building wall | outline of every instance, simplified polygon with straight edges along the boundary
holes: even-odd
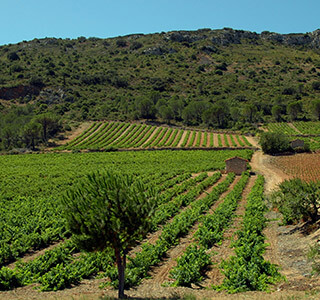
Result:
[[[291,147],[294,148],[300,147],[304,147],[304,141],[302,140],[296,140],[291,142]]]
[[[243,160],[237,159],[232,160],[226,161],[226,172],[228,173],[233,172],[237,175],[240,175],[247,170],[247,162]]]

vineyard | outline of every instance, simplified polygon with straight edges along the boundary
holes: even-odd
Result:
[[[276,162],[277,167],[278,167],[292,178],[299,178],[303,180],[308,182],[313,181],[320,181],[320,156],[318,152],[314,154],[297,154],[293,156],[287,156],[277,157]]]
[[[190,286],[202,282],[206,285],[221,284],[221,288],[233,291],[235,283],[229,288],[229,271],[225,264],[222,270],[219,264],[213,264],[213,259],[219,259],[219,255],[213,250],[226,239],[225,232],[233,226],[241,211],[245,210],[250,197],[260,202],[259,208],[263,200],[263,177],[252,177],[247,173],[237,177],[233,174],[221,174],[225,159],[236,155],[250,160],[252,150],[225,150],[223,151],[182,151],[99,153],[70,153],[0,157],[2,167],[1,180],[1,219],[0,252],[0,288],[2,295],[11,295],[4,291],[15,288],[22,289],[31,284],[43,291],[54,291],[74,287],[86,279],[97,280],[105,286],[117,286],[117,273],[114,263],[114,253],[108,249],[103,252],[83,253],[72,243],[61,210],[60,195],[90,171],[116,169],[117,171],[135,175],[145,183],[156,187],[159,195],[156,212],[152,220],[151,230],[146,239],[131,250],[126,272],[126,288],[135,287],[149,280],[156,279],[159,273],[165,274],[160,281],[169,285],[180,286]],[[261,286],[274,280],[274,276],[267,270],[262,269],[254,274]],[[263,259],[264,239],[263,235],[258,238],[261,245],[255,257],[260,257],[251,264],[266,264]],[[204,280],[204,275],[208,273],[209,279],[212,272],[218,272],[226,281]],[[232,230],[241,229],[238,221]],[[253,288],[241,286],[240,290],[249,290]],[[172,251],[176,251],[175,258],[171,258]],[[233,250],[238,254],[237,247],[244,247],[240,244]],[[260,217],[253,222],[259,222]],[[252,289],[262,289],[256,286]],[[24,260],[26,254],[29,258]]]
[[[305,122],[299,121],[301,122],[285,123],[284,122],[278,123],[269,123],[264,129],[271,132],[282,133],[292,136],[292,140],[296,137],[305,141],[309,143],[311,151],[315,151],[320,149],[320,122]]]
[[[216,133],[205,131],[188,130],[168,127],[162,127],[135,123],[113,122],[95,122],[80,134],[65,145],[55,148],[59,150],[103,150],[112,148],[119,149],[161,149],[184,148],[236,148],[252,148],[253,146],[244,135],[220,133]]]

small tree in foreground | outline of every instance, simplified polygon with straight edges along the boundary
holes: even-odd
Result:
[[[118,174],[109,172],[103,175],[97,174],[88,175],[87,180],[77,187],[69,190],[63,198],[63,203],[65,207],[65,216],[74,241],[78,247],[87,251],[104,250],[107,246],[114,249],[118,271],[119,285],[119,289],[118,294],[119,298],[124,298],[124,290],[126,259],[126,255],[132,246],[142,237],[147,233],[151,225],[150,221],[153,214],[156,203],[156,197],[155,190],[151,188],[147,188],[142,182],[131,176]]]

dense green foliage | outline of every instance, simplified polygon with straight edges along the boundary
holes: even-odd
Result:
[[[301,43],[300,40],[307,41],[312,36],[296,35],[283,36],[266,32],[259,34],[225,28],[221,30],[202,29],[197,31],[160,33],[144,35],[138,34],[106,39],[80,37],[74,40],[53,38],[37,39],[0,47],[0,110],[2,116],[10,114],[14,105],[28,107],[29,114],[36,115],[49,111],[68,120],[120,120],[148,118],[169,122],[218,127],[248,128],[255,122],[275,120],[319,119],[320,55],[311,42]]]
[[[59,130],[61,130],[61,123],[59,119],[56,115],[48,113],[43,113],[36,115],[33,110],[32,106],[28,105],[24,107],[14,107],[8,112],[2,115],[0,113],[0,149],[11,150],[15,148],[27,148],[33,150],[35,150],[40,144],[47,145],[48,139],[56,135]]]
[[[142,279],[148,276],[148,272],[151,267],[159,263],[170,248],[178,242],[180,237],[186,235],[192,226],[202,214],[206,212],[211,206],[228,187],[234,179],[234,174],[230,173],[225,180],[213,188],[212,192],[203,198],[196,199],[197,195],[214,182],[215,178],[209,178],[207,183],[200,184],[197,188],[188,195],[190,206],[172,219],[172,222],[166,224],[163,228],[160,236],[154,244],[148,243],[148,242],[142,245],[142,251],[137,253],[135,257],[131,259],[127,267],[127,287],[131,287],[140,283]],[[112,280],[112,284],[117,284],[115,274],[115,268],[110,268],[106,273]]]
[[[260,140],[260,144],[264,153],[273,155],[279,153],[291,151],[292,149],[290,145],[290,140],[288,136],[282,133],[265,132],[261,134]]]
[[[310,182],[305,182],[300,179],[294,179],[290,180],[283,181],[279,186],[279,190],[273,193],[272,197],[273,205],[279,209],[283,216],[283,224],[290,224],[299,222],[302,220],[309,220],[315,223],[318,219],[318,211],[320,207],[320,183]]]
[[[36,199],[53,197],[57,199],[61,194],[78,180],[83,177],[88,173],[99,170],[99,171],[116,170],[130,174],[142,175],[146,178],[153,178],[157,173],[186,172],[196,172],[223,169],[225,166],[224,160],[234,156],[239,156],[249,160],[253,152],[250,150],[231,150],[229,151],[143,151],[139,152],[83,153],[41,154],[0,156],[1,171],[0,176],[0,194],[1,198],[10,200],[24,196],[31,197]],[[150,169],[145,167],[150,165]]]
[[[305,141],[305,146],[301,149],[297,149],[300,151],[308,152],[309,150],[314,151],[320,149],[320,140],[319,136],[320,132],[320,121],[312,122],[313,121],[306,122],[300,121],[298,122],[293,122],[292,125],[287,123],[279,122],[281,123],[269,123],[266,127],[270,132],[279,133],[285,134],[290,136],[290,140],[295,140],[293,139],[297,138]]]

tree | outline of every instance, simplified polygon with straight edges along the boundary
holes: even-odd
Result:
[[[287,111],[290,116],[292,120],[296,120],[298,116],[298,114],[302,112],[302,105],[301,101],[297,101],[289,103],[287,107]]]
[[[20,59],[19,55],[15,52],[10,52],[7,56],[10,61],[20,60]]]
[[[174,113],[171,107],[169,106],[160,106],[159,109],[160,116],[161,116],[163,120],[164,120],[168,123],[170,123],[170,122],[174,117]]]
[[[42,127],[42,138],[44,142],[47,142],[49,136],[56,133],[59,129],[60,127],[58,119],[54,115],[47,113],[37,116],[35,122],[39,123]]]
[[[154,104],[150,99],[146,98],[141,98],[143,99],[137,99],[136,104],[138,112],[140,118],[152,119],[156,118],[155,117],[156,110]]]
[[[313,82],[312,83],[312,87],[314,90],[319,91],[320,89],[320,81],[315,81]]]
[[[278,122],[281,120],[282,107],[279,105],[274,105],[271,110],[272,115],[274,119]]]
[[[151,225],[151,218],[153,214],[156,203],[156,194],[154,188],[148,188],[140,181],[135,177],[123,174],[108,172],[102,175],[96,173],[87,176],[87,180],[77,187],[67,192],[63,199],[63,203],[65,207],[65,216],[74,241],[80,248],[89,251],[102,250],[108,247],[113,248],[115,255],[118,269],[119,287],[118,294],[120,298],[124,298],[124,286],[125,278],[126,256],[131,247],[148,232]]]
[[[246,104],[243,109],[243,113],[242,111],[244,117],[247,118],[250,123],[254,123],[252,122],[256,119],[257,109],[256,105],[252,104]]]
[[[289,138],[285,134],[281,133],[263,132],[260,138],[260,144],[264,153],[273,155],[278,153],[285,152],[291,150]]]
[[[215,104],[207,110],[203,112],[202,117],[204,123],[208,126],[216,126],[220,128],[222,128],[226,125],[227,121],[228,113],[226,105],[216,104]]]
[[[176,120],[181,120],[182,113],[184,106],[184,101],[177,96],[173,97],[169,100],[169,107],[173,110],[174,116]]]
[[[35,150],[35,145],[37,140],[40,136],[41,129],[41,125],[39,123],[33,122],[31,122],[24,126],[23,134],[26,141],[26,145],[32,147],[32,150]]]
[[[318,119],[320,122],[320,99],[315,99],[312,103],[312,111],[313,113]]]
[[[202,119],[202,114],[205,109],[207,109],[208,105],[209,104],[203,101],[192,101],[183,109],[182,113],[182,117],[185,124],[190,125],[197,125],[201,123]]]

